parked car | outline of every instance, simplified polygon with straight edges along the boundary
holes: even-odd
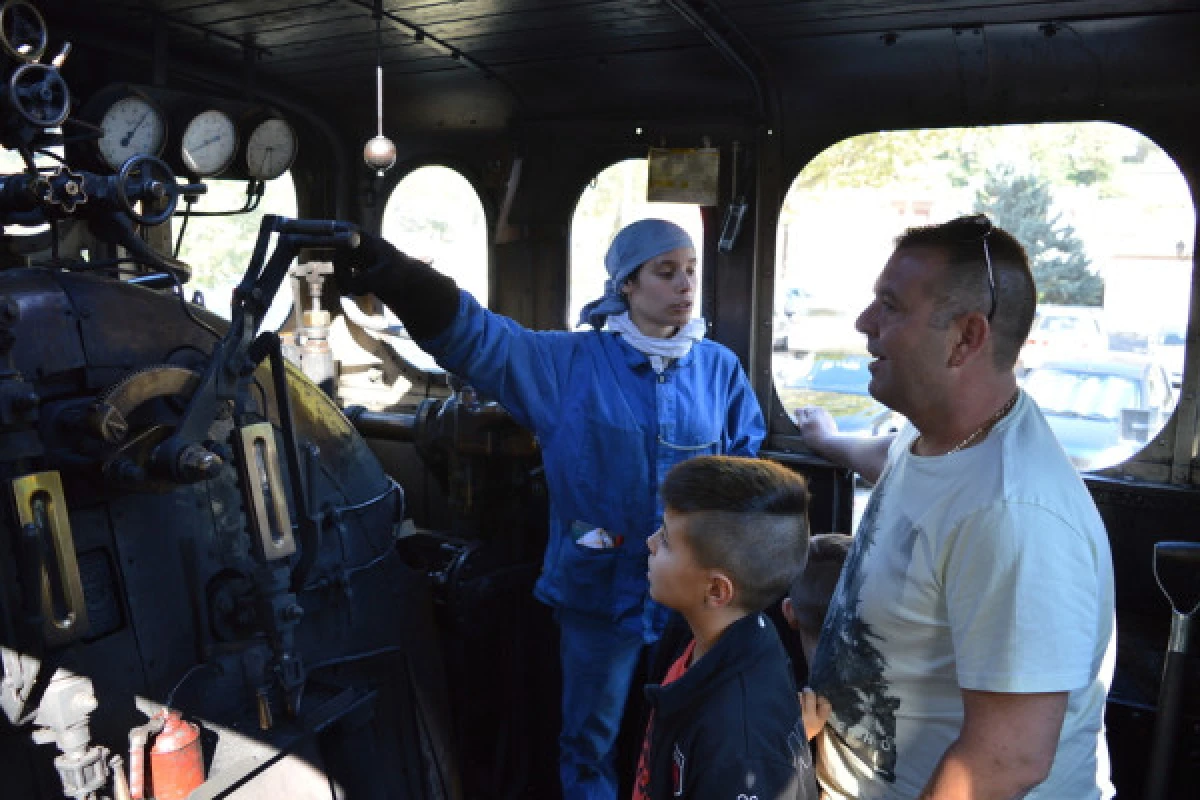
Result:
[[[789,318],[810,310],[813,297],[811,293],[804,289],[799,287],[791,287],[785,290],[782,306],[784,314]]]
[[[1154,356],[1167,370],[1173,386],[1177,388],[1181,386],[1184,361],[1185,357],[1186,336],[1183,330],[1178,328],[1165,328],[1158,333],[1149,347]]]
[[[1044,305],[1038,308],[1028,337],[1022,349],[1018,366],[1020,371],[1032,369],[1052,360],[1102,357],[1109,349],[1108,337],[1101,320],[1102,309],[1093,307]]]
[[[777,352],[788,352],[800,355],[815,353],[842,352],[858,352],[865,355],[865,337],[855,329],[855,314],[822,309],[786,317],[780,320],[777,315],[773,337],[773,349]]]
[[[1030,370],[1024,377],[1023,388],[1037,403],[1070,459],[1081,470],[1105,468],[1126,460],[1159,431],[1174,408],[1176,399],[1168,373],[1161,363],[1148,359],[1132,357],[1124,359],[1054,361]]]
[[[776,387],[783,405],[793,416],[799,408],[806,406],[819,406],[828,410],[834,417],[841,432],[867,436],[897,431],[904,422],[904,418],[874,399],[866,389],[871,378],[868,366],[874,358],[866,354],[837,352],[819,352],[803,358],[776,361]]]

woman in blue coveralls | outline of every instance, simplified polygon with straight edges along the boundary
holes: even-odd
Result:
[[[735,354],[705,337],[705,321],[691,318],[696,292],[696,253],[688,233],[669,221],[650,219],[631,223],[616,235],[604,259],[609,276],[603,296],[584,307],[580,320],[590,332],[532,331],[485,309],[447,277],[370,235],[357,250],[340,253],[334,261],[342,291],[376,294],[405,323],[411,336],[444,367],[499,401],[513,417],[538,435],[549,493],[549,540],[535,594],[555,609],[560,632],[563,688],[560,772],[564,798],[614,799],[617,789],[613,747],[641,647],[658,639],[667,613],[647,596],[647,539],[663,519],[658,485],[674,463],[705,453],[756,455],[766,430],[758,402]]]

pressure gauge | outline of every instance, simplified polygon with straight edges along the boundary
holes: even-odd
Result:
[[[161,154],[166,138],[166,119],[160,107],[143,94],[126,94],[108,106],[100,118],[99,125],[103,133],[97,144],[100,155],[109,168],[117,170],[131,157],[141,155],[156,157]]]
[[[216,109],[209,109],[199,113],[188,122],[182,134],[181,149],[182,160],[187,169],[197,177],[212,177],[224,171],[232,164],[237,152],[238,138],[235,123],[227,113]]]
[[[289,169],[297,153],[298,143],[295,132],[285,120],[275,117],[264,120],[255,127],[248,138],[246,152],[246,166],[250,177],[261,180],[272,180],[280,176]]]

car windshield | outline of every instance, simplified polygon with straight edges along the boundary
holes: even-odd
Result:
[[[1074,317],[1058,316],[1052,316],[1044,319],[1040,325],[1039,329],[1046,333],[1056,333],[1073,332],[1077,330],[1083,330],[1082,321]]]
[[[1024,388],[1037,402],[1041,409],[1047,413],[1093,418],[1118,419],[1123,408],[1139,408],[1137,383],[1132,378],[1111,374],[1073,371],[1050,368],[1034,369],[1026,378]]]
[[[871,358],[847,356],[845,357],[818,357],[809,370],[798,377],[792,385],[792,388],[860,395],[868,395],[867,386],[871,377],[868,368]]]

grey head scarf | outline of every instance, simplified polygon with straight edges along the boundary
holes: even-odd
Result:
[[[660,219],[645,219],[631,223],[620,230],[614,238],[605,256],[605,266],[609,276],[603,296],[585,305],[581,311],[578,324],[589,324],[598,330],[603,328],[607,317],[627,311],[627,303],[620,290],[632,273],[647,261],[666,252],[683,247],[694,248],[691,238],[683,228],[669,221]]]

